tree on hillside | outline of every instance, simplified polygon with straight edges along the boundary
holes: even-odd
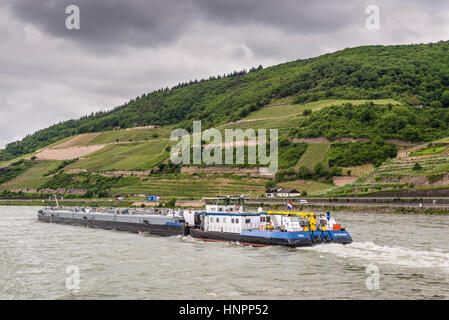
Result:
[[[301,166],[299,169],[298,173],[298,177],[302,179],[306,179],[310,178],[312,174],[311,173],[309,169],[305,166]]]
[[[443,107],[443,104],[439,101],[432,101],[430,105],[432,108],[439,108]]]
[[[442,95],[441,99],[441,103],[442,103],[444,107],[449,107],[449,90],[445,90]]]
[[[308,116],[312,114],[312,110],[310,109],[305,109],[302,114],[304,116]]]
[[[414,171],[417,171],[422,169],[422,166],[417,162],[416,162],[413,168]]]

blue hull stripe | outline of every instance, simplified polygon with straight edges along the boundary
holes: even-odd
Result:
[[[183,224],[178,222],[166,222],[165,225],[179,226],[183,226]]]
[[[261,237],[271,239],[269,238],[280,239],[312,239],[312,235],[313,236],[322,240],[326,239],[328,237],[332,240],[338,238],[352,238],[347,231],[302,231],[288,232],[272,231],[250,230],[245,230],[241,232],[241,235],[246,236]]]

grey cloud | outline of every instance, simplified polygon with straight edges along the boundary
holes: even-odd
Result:
[[[115,50],[127,45],[135,47],[157,47],[176,40],[179,36],[188,31],[191,25],[198,21],[229,26],[255,24],[274,27],[288,33],[309,34],[334,31],[353,23],[353,17],[363,13],[362,2],[347,2],[323,0],[284,0],[280,1],[266,0],[139,0],[96,0],[42,0],[38,1],[26,0],[16,0],[8,2],[9,9],[24,22],[38,26],[53,36],[76,41],[92,49]],[[65,28],[65,8],[72,4],[78,5],[81,12],[81,30],[71,31]]]
[[[442,9],[448,9],[448,2],[441,0],[431,2],[415,0],[403,1],[387,1],[383,0],[371,1],[296,0],[127,0],[15,0],[6,2],[7,7],[24,22],[34,25],[52,36],[69,40],[101,54],[114,53],[128,47],[145,47],[154,48],[167,46],[192,31],[192,26],[199,22],[212,25],[219,25],[226,30],[253,25],[275,29],[285,34],[302,35],[321,35],[325,33],[329,35],[345,29],[363,27],[366,16],[364,10],[368,4],[378,4],[381,8],[382,18],[391,22],[394,30],[395,15],[401,15],[402,8],[419,8],[424,14],[443,20],[439,15]],[[65,28],[65,8],[72,4],[79,5],[81,13],[81,30],[72,31]],[[263,44],[258,45],[252,39],[253,48],[263,47]],[[248,36],[256,37],[257,33]]]
[[[97,50],[115,50],[127,46],[142,47],[146,46],[156,47],[174,40],[185,28],[195,15],[190,1],[175,1],[171,0],[157,1],[131,0],[122,1],[116,0],[42,0],[38,1],[26,0],[16,0],[8,2],[8,6],[12,12],[18,16],[23,22],[35,25],[53,36],[75,41]],[[65,21],[68,16],[65,12],[66,7],[70,5],[76,5],[80,8],[81,26],[80,30],[66,30]]]
[[[327,32],[342,28],[352,23],[352,18],[363,13],[363,7],[361,2],[318,0],[285,0],[281,1],[263,0],[216,0],[212,1],[206,0],[198,0],[198,5],[206,14],[209,20],[214,21],[218,21],[224,24],[247,24],[252,23],[264,25],[269,25],[290,33],[311,34],[322,32]]]

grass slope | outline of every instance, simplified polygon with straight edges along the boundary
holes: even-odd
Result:
[[[176,127],[172,126],[166,126],[162,127],[148,129],[130,129],[112,130],[101,132],[99,135],[89,142],[89,145],[100,144],[112,143],[119,142],[130,142],[150,140],[161,139],[166,139],[170,137],[170,132]]]
[[[358,100],[327,99],[303,104],[293,104],[292,97],[287,97],[287,98],[275,100],[268,105],[259,110],[252,112],[242,120],[266,118],[286,117],[297,116],[301,115],[304,110],[316,111],[328,106],[335,105],[342,105],[346,103],[351,103],[354,105],[360,105],[364,103],[372,101],[375,105],[386,105],[390,103],[393,105],[400,105],[401,103],[393,99],[378,99],[366,100],[367,99]]]
[[[40,161],[35,164],[29,169],[18,176],[18,177],[11,181],[0,185],[0,190],[9,190],[17,188],[32,189],[37,189],[51,178],[44,175],[51,170],[56,168],[63,161]]]
[[[124,144],[112,144],[107,146],[68,166],[67,169],[85,169],[89,171],[100,171],[123,170],[148,170],[167,158],[170,154],[165,149],[168,145],[168,141],[160,140],[155,141],[130,143]]]

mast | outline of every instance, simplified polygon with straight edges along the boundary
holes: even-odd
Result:
[[[56,194],[54,194],[54,196],[56,203],[58,209],[59,207],[59,205]]]

